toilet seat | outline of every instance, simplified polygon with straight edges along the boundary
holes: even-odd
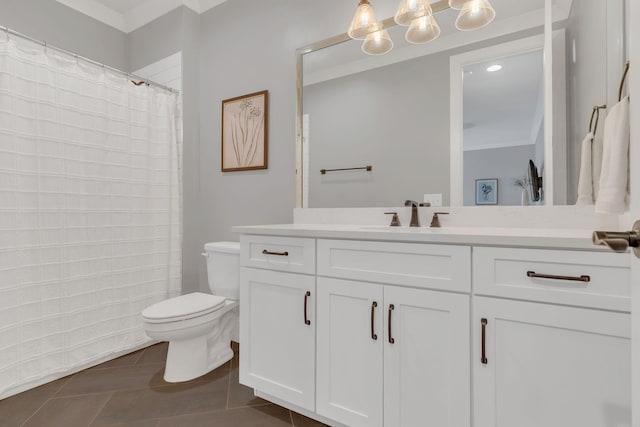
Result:
[[[203,316],[216,311],[225,306],[226,298],[224,297],[196,292],[166,300],[155,304],[144,310],[142,314],[144,321],[151,323],[165,323],[182,321]]]

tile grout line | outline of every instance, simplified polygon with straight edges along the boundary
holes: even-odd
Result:
[[[104,403],[99,409],[94,416],[91,421],[91,422],[87,425],[92,426],[98,417],[113,397],[115,393],[116,392],[111,392],[108,396]]]
[[[50,400],[54,398],[67,383],[75,374],[71,374],[73,375],[69,375],[62,385],[58,389],[58,390],[46,399],[44,401],[27,419],[20,424],[21,427],[25,425],[30,419],[34,417],[34,415],[42,409]]]

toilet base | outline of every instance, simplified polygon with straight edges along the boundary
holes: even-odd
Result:
[[[238,309],[237,305],[215,320],[211,331],[206,334],[183,340],[170,340],[164,375],[165,382],[175,383],[192,380],[205,374],[221,366],[233,358],[234,353],[230,346],[231,341],[237,336],[238,322]]]

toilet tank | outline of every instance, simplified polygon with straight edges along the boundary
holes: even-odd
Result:
[[[207,270],[209,287],[213,294],[235,300],[239,300],[239,262],[240,244],[237,242],[214,242],[205,244],[205,256],[207,260]]]

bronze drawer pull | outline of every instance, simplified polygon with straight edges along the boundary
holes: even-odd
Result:
[[[572,276],[549,275],[536,273],[533,271],[527,271],[527,277],[534,278],[571,281],[576,281],[588,283],[591,279],[589,275]]]
[[[481,363],[485,365],[488,364],[488,360],[486,356],[486,327],[488,322],[486,318],[482,318],[481,321],[482,328],[481,339],[481,353],[482,351],[481,359]]]
[[[389,306],[388,313],[388,340],[390,344],[394,344],[395,340],[392,336],[392,313],[395,308],[394,304],[390,304]]]
[[[309,321],[308,319],[308,315],[307,311],[308,303],[308,297],[312,296],[310,291],[308,291],[305,293],[304,302],[304,321],[305,325],[311,325],[310,319]]]
[[[374,330],[374,320],[375,308],[377,307],[378,303],[375,301],[373,301],[371,307],[371,339],[375,341],[378,338],[377,335]]]
[[[272,252],[265,249],[265,250],[262,251],[262,254],[267,255],[284,256],[288,256],[289,254],[287,251],[283,252]]]

